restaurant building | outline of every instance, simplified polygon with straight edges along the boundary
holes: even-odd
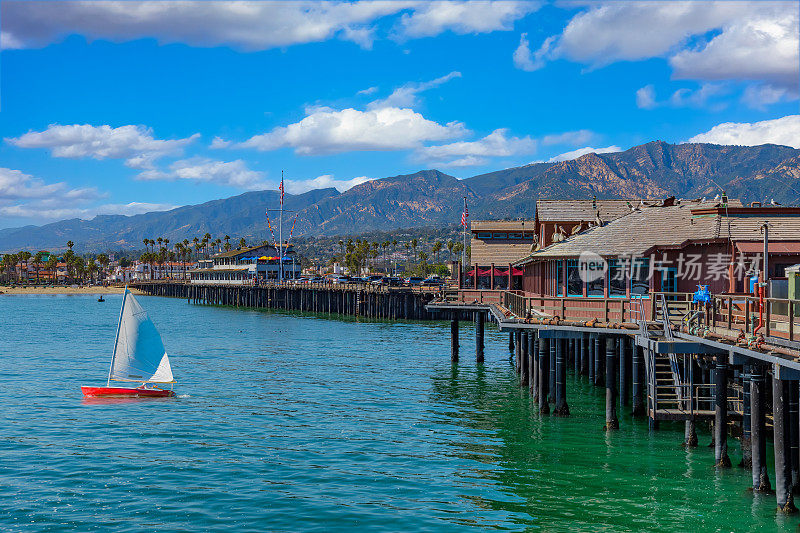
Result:
[[[613,221],[599,225],[533,252],[512,266],[523,270],[521,287],[525,292],[549,296],[628,297],[656,292],[695,292],[699,285],[708,285],[711,293],[740,293],[752,291],[751,280],[763,268],[764,228],[768,231],[768,278],[773,279],[785,278],[785,268],[800,261],[800,208],[753,205],[746,207],[737,202],[727,204],[699,201],[681,201],[670,198],[651,206],[637,207]]]
[[[265,244],[257,246],[233,250],[216,254],[211,259],[199,259],[197,268],[189,272],[191,284],[200,284],[249,285],[279,280],[281,273],[284,280],[292,280],[301,276],[301,265],[292,246],[288,244],[282,245],[283,255],[279,257],[277,245]]]

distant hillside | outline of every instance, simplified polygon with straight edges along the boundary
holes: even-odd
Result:
[[[342,193],[332,189],[315,190],[304,194],[286,196],[286,209],[298,212],[295,234],[318,235],[354,234],[422,226],[451,225],[458,222],[463,204],[463,197],[467,197],[472,218],[532,217],[536,198],[567,199],[571,198],[652,197],[672,195],[687,198],[717,195],[721,186],[731,196],[746,202],[775,200],[787,204],[800,203],[800,151],[786,146],[766,145],[752,147],[703,144],[670,144],[655,140],[619,153],[587,154],[574,160],[555,163],[538,163],[484,174],[461,180],[435,170],[428,170],[366,182]],[[0,251],[16,251],[22,249],[60,249],[69,240],[75,241],[77,250],[140,247],[143,238],[167,237],[173,242],[208,232],[215,236],[247,237],[254,240],[268,237],[263,211],[278,204],[278,191],[258,191],[168,211],[132,216],[99,216],[89,221],[74,219],[38,226],[0,230]]]

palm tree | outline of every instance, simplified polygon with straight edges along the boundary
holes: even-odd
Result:
[[[36,272],[36,284],[38,285],[40,281],[40,269],[42,265],[42,260],[44,255],[44,251],[40,251],[35,254],[33,262]]]
[[[68,248],[71,252],[74,245],[73,241],[69,240],[67,243]]]
[[[87,271],[89,275],[90,282],[94,282],[94,274],[97,270],[97,264],[94,258],[90,258],[87,263]]]
[[[242,249],[246,248],[246,241],[244,237],[241,237],[239,243],[239,248]],[[279,250],[279,255],[281,255],[280,252]]]
[[[105,274],[107,271],[109,263],[109,259],[108,254],[102,253],[97,256],[97,260],[101,267],[100,275],[101,274],[101,279],[105,279]]]
[[[449,253],[449,260],[452,261],[452,258],[453,248],[455,244],[453,240],[448,240],[447,244],[447,248]]]
[[[21,262],[24,262],[25,266],[24,265],[25,271],[25,282],[27,285],[29,279],[28,270],[28,261],[32,256],[31,252],[27,251],[21,251],[18,255]],[[20,276],[22,272],[22,265],[20,268]]]
[[[418,240],[415,238],[414,237],[411,241],[411,247],[412,247],[414,251],[415,263],[417,260],[417,254],[416,249],[418,245]]]
[[[439,263],[439,251],[443,248],[443,244],[442,242],[437,240],[434,244],[432,248],[432,251],[435,255],[436,259],[436,263]]]
[[[57,277],[58,259],[55,254],[49,254],[48,260],[45,264],[45,268],[50,272],[50,277],[51,283],[57,282]]]
[[[230,236],[226,234],[224,237],[225,244],[224,247],[225,251],[229,251],[230,250],[230,246],[229,239],[230,241]]]

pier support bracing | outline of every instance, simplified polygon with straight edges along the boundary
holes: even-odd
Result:
[[[753,490],[757,492],[768,492],[772,489],[767,470],[766,455],[765,410],[766,378],[762,365],[754,364],[751,369],[750,386],[751,434],[751,447]]]
[[[727,436],[727,422],[728,416],[727,403],[728,399],[727,390],[727,364],[721,361],[717,361],[714,368],[715,411],[714,434],[715,466],[725,468],[732,466],[728,455]]]
[[[785,513],[792,513],[797,511],[793,501],[791,486],[790,432],[788,407],[789,399],[789,381],[783,380],[773,376],[772,392],[773,396],[773,434],[775,469],[775,491],[778,510]]]
[[[459,323],[458,316],[455,314],[451,320],[451,362],[458,362],[459,356]]]
[[[520,339],[520,387],[527,387],[528,383],[528,366],[527,368],[528,360],[528,342],[529,332],[522,332]]]
[[[479,311],[475,313],[476,341],[476,362],[484,362],[484,349],[485,315],[483,312]]]
[[[548,401],[549,377],[549,345],[552,339],[544,338],[540,338],[539,342],[538,361],[538,402],[540,414],[549,414],[550,410]]]
[[[632,414],[639,417],[645,413],[643,387],[644,375],[644,355],[643,348],[635,345],[632,354]]]
[[[566,399],[566,379],[568,355],[565,350],[569,345],[568,340],[564,339],[557,339],[556,365],[556,393],[554,413],[561,416],[569,416],[569,408]]]
[[[606,406],[606,419],[605,430],[613,430],[619,428],[619,424],[616,409],[616,389],[617,343],[617,339],[611,336],[605,338],[606,350],[605,362]]]

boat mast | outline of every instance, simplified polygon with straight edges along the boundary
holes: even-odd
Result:
[[[109,370],[107,382],[107,387],[110,386],[110,380],[111,376],[116,355],[116,349],[118,341],[121,326],[121,322],[124,310],[125,302],[127,297],[128,289],[127,283],[123,292],[123,299],[121,307],[117,330],[116,332],[113,351],[112,352],[112,357]]]

